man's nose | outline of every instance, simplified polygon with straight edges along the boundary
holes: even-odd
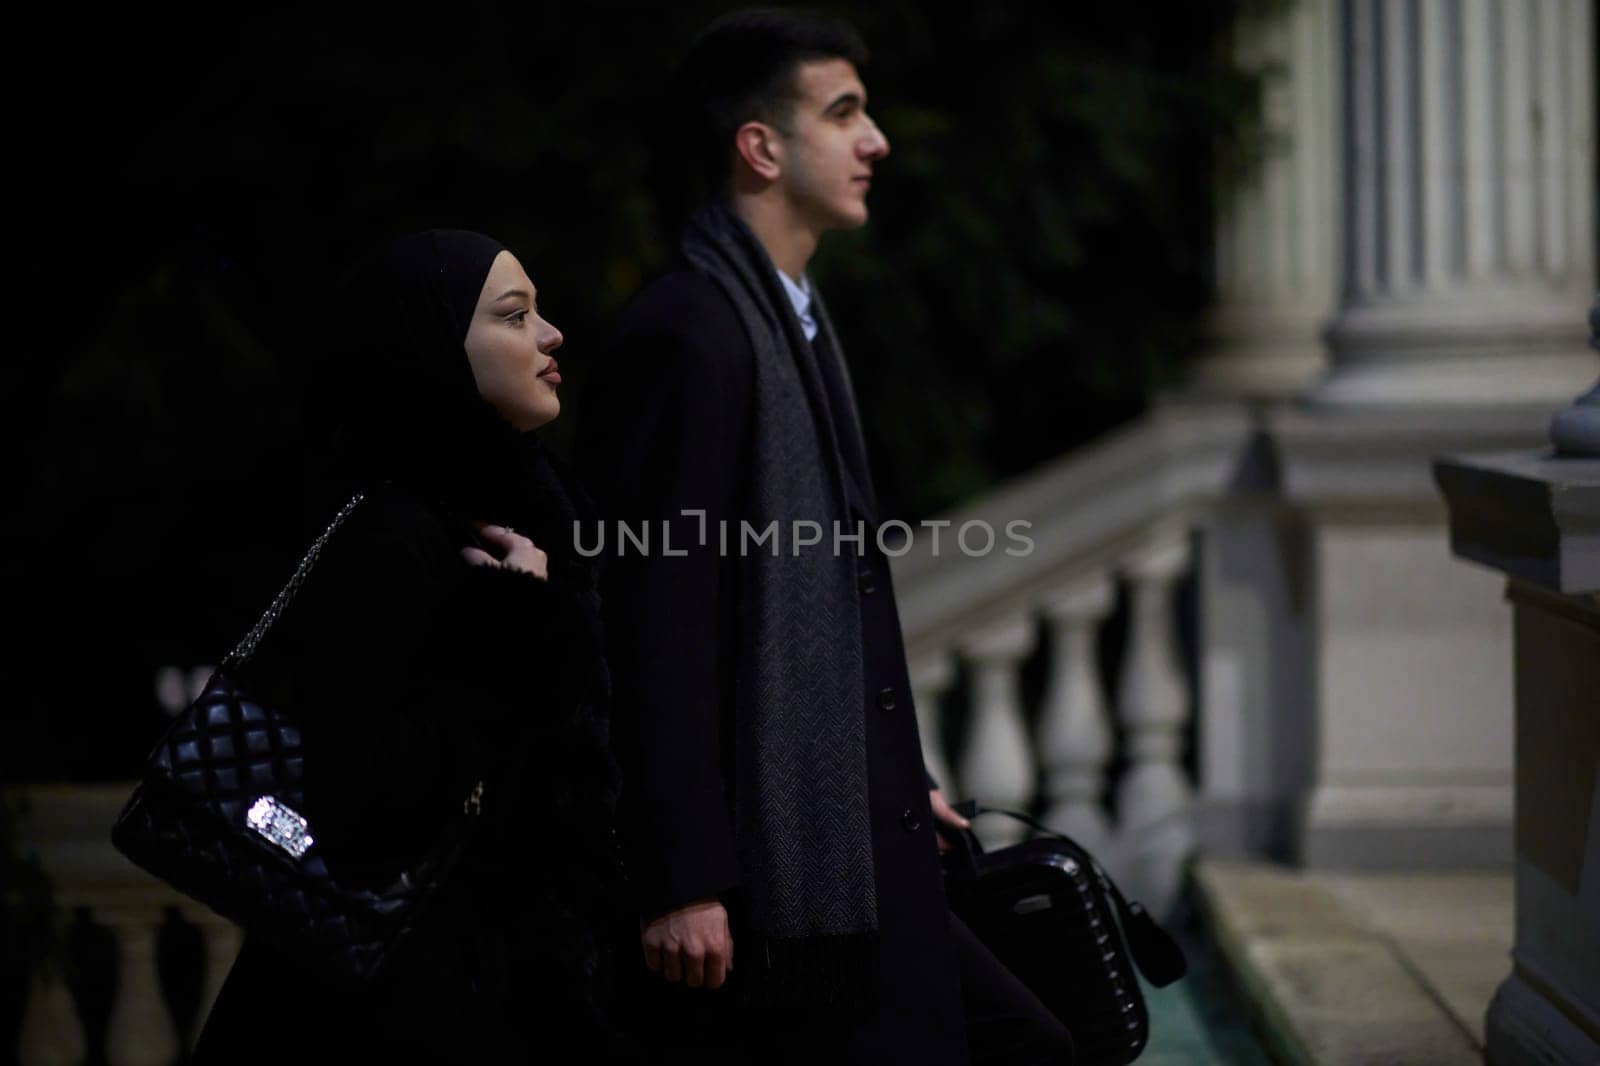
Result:
[[[887,138],[873,120],[868,116],[869,135],[862,145],[862,151],[863,157],[869,160],[877,160],[889,155],[890,145]]]

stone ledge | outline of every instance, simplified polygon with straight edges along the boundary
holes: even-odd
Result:
[[[1510,874],[1327,875],[1264,864],[1200,860],[1193,871],[1200,902],[1220,952],[1279,1060],[1290,1064],[1427,1064],[1482,1063],[1483,1011],[1496,984],[1510,970]]]

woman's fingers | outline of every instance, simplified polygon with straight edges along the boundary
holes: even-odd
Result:
[[[508,549],[512,548],[519,535],[509,527],[489,524],[478,525],[478,532],[487,540],[498,547]]]
[[[481,536],[500,553],[498,557],[474,547],[463,548],[463,556],[474,565],[496,564],[526,572],[540,579],[548,579],[548,558],[545,552],[537,547],[531,540],[508,527],[478,523],[477,527]]]

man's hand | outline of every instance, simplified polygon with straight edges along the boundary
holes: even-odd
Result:
[[[970,822],[955,811],[944,798],[941,790],[935,789],[930,791],[930,805],[936,822],[956,828],[965,829],[970,826]],[[950,850],[951,846],[942,833],[938,832],[936,827],[936,835],[939,853],[944,854]]]
[[[685,981],[690,988],[719,989],[733,968],[734,947],[726,911],[721,902],[713,897],[691,903],[642,925],[641,939],[646,965],[672,982]]]

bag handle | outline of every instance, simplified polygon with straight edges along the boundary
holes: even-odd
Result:
[[[983,814],[1003,814],[1028,826],[1044,836],[1069,842],[1088,859],[1092,872],[1112,898],[1118,910],[1122,928],[1135,962],[1146,979],[1157,987],[1164,987],[1183,977],[1187,971],[1187,960],[1174,938],[1161,927],[1140,903],[1128,901],[1115,883],[1092,856],[1075,841],[1027,814],[1007,809],[986,807],[971,799],[953,805],[954,810],[969,821]],[[969,828],[958,834],[949,834],[960,838],[953,846],[964,871],[976,877],[976,857],[983,849]]]
[[[254,654],[259,644],[289,605],[309,575],[324,547],[335,532],[364,499],[365,494],[357,491],[310,546],[293,574],[249,632],[222,661],[220,668],[236,669],[246,663]]]

